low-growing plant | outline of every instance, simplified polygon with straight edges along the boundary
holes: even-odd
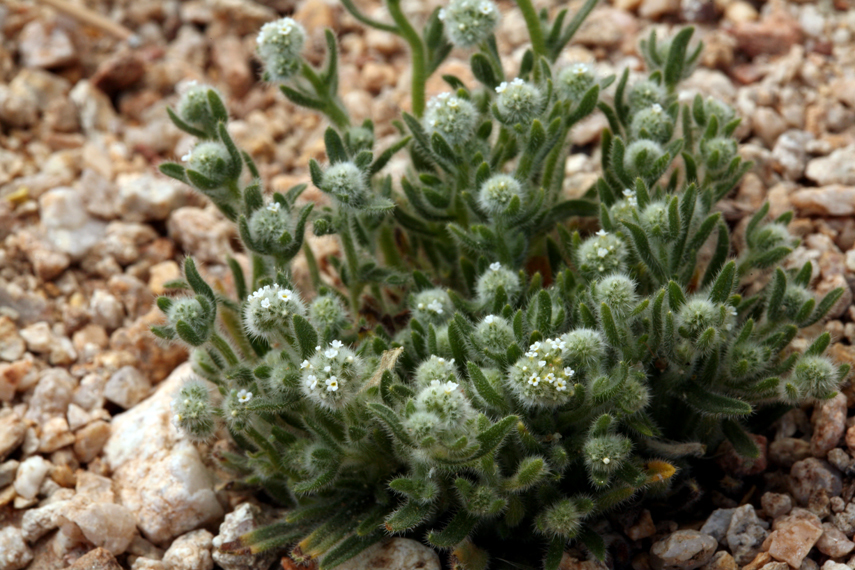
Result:
[[[449,552],[455,568],[556,568],[569,541],[577,541],[602,558],[605,544],[589,523],[643,493],[664,495],[687,459],[727,440],[745,457],[759,454],[744,422],[755,411],[830,397],[848,370],[823,356],[831,337],[822,333],[802,355],[789,348],[799,329],[819,322],[842,295],[839,289],[818,300],[810,290],[811,264],[791,273],[778,266],[796,244],[786,229],[791,213],[769,221],[767,204],[750,219],[740,255],[734,260],[731,231],[716,207],[750,167],[737,153],[735,112],[717,100],[677,101],[677,85],[690,74],[702,46],[690,50],[691,28],[661,42],[653,33],[640,47],[651,73],[630,85],[628,70],[618,80],[611,104],[600,96],[615,78],[598,76],[585,61],[556,69],[555,60],[597,2],[590,0],[568,21],[567,9],[550,18],[526,0],[517,0],[532,39],[514,78],[505,77],[494,34],[500,15],[491,0],[456,0],[432,13],[419,34],[400,9],[400,0],[386,0],[391,23],[374,21],[345,0],[343,4],[360,22],[404,38],[412,56],[412,111],[395,123],[401,138],[386,149],[376,150],[372,122],[353,125],[338,95],[337,46],[328,29],[326,62],[319,70],[300,57],[306,32],[290,17],[263,26],[257,40],[265,81],[278,82],[288,100],[325,114],[332,124],[325,136],[328,165],[310,161],[311,182],[329,197],[328,206],[297,205],[305,184],[268,196],[252,159],[231,141],[223,99],[214,88],[195,84],[185,91],[171,117],[178,127],[200,139],[181,164],[165,163],[160,171],[194,186],[235,223],[249,259],[250,275],[229,258],[237,299],[208,285],[189,257],[173,294],[157,299],[168,321],[153,333],[191,347],[194,371],[207,382],[190,382],[174,399],[174,422],[194,439],[208,439],[224,424],[241,453],[220,452],[218,457],[242,485],[259,488],[288,510],[281,521],[248,534],[226,547],[253,550],[288,547],[295,561],[317,560],[330,569],[392,533],[413,536]],[[609,120],[600,140],[603,175],[580,199],[565,199],[565,167],[571,127],[598,109]],[[425,83],[455,47],[469,49],[476,89],[447,74],[448,92],[425,101]],[[324,282],[304,235],[308,224],[317,235],[337,235],[342,255],[327,258],[337,280]],[[312,291],[298,291],[292,281],[291,262],[303,251],[311,275]],[[382,169],[400,151],[411,158],[406,175],[395,180]],[[758,271],[772,276],[761,292],[743,298],[743,283]]]

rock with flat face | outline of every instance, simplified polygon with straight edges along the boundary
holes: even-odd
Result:
[[[714,537],[692,530],[681,530],[673,533],[666,538],[655,543],[650,550],[652,564],[654,568],[663,568],[685,570],[692,570],[706,564],[712,557],[718,546],[718,542]]]

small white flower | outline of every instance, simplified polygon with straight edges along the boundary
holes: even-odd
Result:
[[[331,349],[327,349],[324,353],[324,356],[328,358],[335,358],[338,354],[338,350],[333,348],[329,348]]]
[[[266,209],[271,212],[275,213],[280,211],[281,206],[280,203],[276,202],[272,202],[272,203],[268,205]]]
[[[502,267],[501,263],[497,262],[493,262],[489,267],[490,270],[495,271],[499,271]]]
[[[261,301],[261,307],[266,309],[269,308],[270,308],[271,304],[269,299],[266,298]]]
[[[329,391],[334,392],[338,390],[339,386],[338,387],[338,382],[335,376],[331,376],[330,378],[326,380],[327,391]]]
[[[623,190],[622,194],[627,198],[631,198],[635,196],[635,192],[628,188],[627,188]]]
[[[425,306],[425,304],[423,303],[418,303],[417,308],[420,310],[424,310]]]
[[[330,343],[330,347],[337,349],[341,348],[345,345],[339,340],[335,340]]]
[[[484,323],[488,324],[492,324],[495,320],[495,318],[492,314],[484,318]]]
[[[602,460],[602,464],[603,463],[607,465],[610,463],[610,458],[606,457],[605,456]]]
[[[248,403],[252,398],[253,394],[242,388],[237,394],[238,401],[244,404]]]
[[[188,162],[191,158],[191,154],[192,153],[188,152],[180,158],[184,162]]]
[[[349,364],[350,363],[354,362],[354,358],[352,355],[348,355],[346,358],[346,360]]]
[[[292,291],[287,289],[283,289],[278,292],[278,297],[283,301],[287,302],[291,300],[292,295]]]
[[[596,235],[600,237],[605,237],[609,234],[605,230],[601,229],[600,230],[596,232]]]
[[[564,373],[567,378],[571,378],[575,375],[575,371],[571,368],[569,367],[565,367],[564,369]]]
[[[318,379],[315,375],[309,375],[307,378],[310,383],[310,389],[314,389],[317,387],[317,383]]]
[[[434,300],[427,305],[427,309],[436,313],[437,314],[443,314],[443,310],[442,303],[438,300]]]
[[[451,381],[445,382],[444,391],[447,394],[453,393],[452,392],[457,389],[458,385],[459,384]]]
[[[440,381],[435,379],[436,380],[432,380],[430,385],[433,386],[438,386],[440,385]]]
[[[651,108],[654,113],[659,114],[663,112],[663,109],[660,104],[656,103],[654,104],[653,104]]]
[[[539,361],[538,362],[538,368],[543,368],[546,366],[547,362],[545,360],[541,360]]]
[[[318,344],[315,348],[315,351],[319,351],[321,348],[320,344],[319,346]]]
[[[597,253],[598,257],[603,258],[607,256],[609,252],[608,249],[604,248],[598,248]]]
[[[328,373],[331,372],[332,369],[330,365],[328,365],[324,367],[324,372]]]
[[[311,368],[312,367],[311,363],[307,360],[303,360],[301,364],[301,369]]]
[[[495,88],[495,90],[497,94],[501,94],[506,90],[508,86],[508,82],[503,82]]]

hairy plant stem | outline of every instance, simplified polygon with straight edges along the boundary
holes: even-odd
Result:
[[[215,331],[210,338],[212,344],[222,355],[226,360],[230,366],[234,366],[238,364],[239,360],[226,340],[217,333]]]
[[[425,109],[425,86],[427,78],[425,47],[420,36],[408,21],[401,8],[401,0],[387,0],[386,4],[391,16],[396,23],[399,35],[408,43],[411,50],[412,60],[412,81],[411,85],[412,97],[412,111],[415,116],[421,118]]]
[[[340,130],[344,130],[350,127],[350,119],[348,114],[334,95],[330,93],[330,86],[321,78],[310,64],[304,62],[301,71],[302,75],[311,84],[319,98],[323,101],[324,105],[323,112],[334,125]]]
[[[534,55],[539,56],[548,57],[546,45],[540,20],[536,10],[531,0],[515,0],[522,13],[528,29]]]
[[[340,238],[345,256],[348,273],[348,286],[352,313],[354,316],[359,314],[359,297],[363,288],[363,284],[358,281],[358,256],[352,234],[351,221],[350,216],[345,213],[341,213],[343,222],[338,234]]]

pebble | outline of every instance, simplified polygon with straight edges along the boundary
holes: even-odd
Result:
[[[136,521],[134,516],[128,508],[122,505],[106,502],[96,502],[79,509],[73,509],[64,513],[63,516],[76,525],[88,541],[95,545],[103,548],[114,555],[121,555],[128,549],[136,534]]]
[[[791,511],[793,506],[792,499],[789,495],[780,493],[766,492],[761,497],[761,503],[763,510],[769,518],[776,519],[785,516]]]
[[[723,550],[716,552],[708,563],[702,567],[702,570],[740,570],[731,554]]]
[[[791,491],[795,499],[802,505],[806,505],[810,498],[811,494],[819,490],[825,491],[828,497],[837,496],[842,492],[842,481],[839,473],[828,463],[813,457],[809,457],[794,464],[790,472]]]
[[[109,438],[111,431],[110,424],[104,421],[99,420],[91,423],[85,426],[76,433],[73,449],[78,461],[85,464],[90,462],[98,456]]]
[[[724,542],[729,527],[736,508],[728,508],[726,509],[717,509],[712,512],[700,530],[701,533],[712,536],[720,543]]]
[[[11,459],[3,463],[0,463],[0,488],[3,488],[10,484],[14,481],[20,462],[13,459]]]
[[[804,175],[821,186],[836,184],[850,186],[855,185],[855,144],[832,151],[830,155],[813,159],[809,161]]]
[[[249,64],[249,58],[240,39],[236,36],[231,34],[219,38],[211,45],[211,57],[213,62],[220,74],[220,78],[228,85],[230,96],[241,99],[251,88],[255,80]]]
[[[740,49],[750,57],[755,57],[762,54],[783,54],[789,52],[791,47],[800,42],[802,33],[798,21],[783,8],[778,8],[766,15],[759,21],[748,21],[737,24],[734,28],[733,33]]]
[[[200,529],[188,533],[176,538],[163,557],[162,563],[172,570],[213,570],[214,564],[211,553],[213,536],[208,530]]]
[[[845,422],[847,414],[847,399],[844,393],[839,393],[833,398],[822,402],[814,411],[814,431],[811,438],[811,454],[820,458],[825,457],[828,452],[837,446],[844,434],[846,427]]]
[[[792,514],[775,521],[772,532],[765,541],[764,547],[775,560],[785,562],[794,568],[798,568],[813,546],[822,535],[823,531],[820,521],[815,515],[805,516],[798,514]]]
[[[266,521],[259,507],[250,503],[243,503],[225,516],[225,520],[220,524],[219,533],[212,541],[213,549],[213,561],[224,570],[263,570],[269,567],[275,556],[274,552],[255,554],[247,552],[225,552],[220,550],[221,545],[235,540],[242,535],[253,530],[270,521]]]
[[[774,109],[767,107],[759,107],[751,116],[751,123],[755,134],[760,137],[768,148],[773,148],[777,139],[787,128],[786,122]]]
[[[797,208],[799,215],[806,216],[849,216],[855,213],[855,187],[834,184],[817,188],[805,188],[794,193],[790,196],[793,205]]]
[[[746,504],[735,509],[726,535],[727,544],[737,564],[744,565],[754,559],[767,536],[768,523],[759,519],[752,504]]]
[[[823,523],[822,527],[824,531],[822,535],[816,544],[817,549],[824,554],[832,558],[840,558],[849,554],[855,549],[855,543],[848,539],[845,534],[829,523]]]
[[[655,569],[670,568],[682,570],[692,570],[705,564],[711,559],[717,548],[718,543],[715,537],[692,530],[681,530],[673,533],[666,538],[653,544],[650,551],[652,564]]]
[[[41,321],[21,329],[20,334],[26,343],[28,350],[37,353],[42,353],[49,352],[53,343],[53,336],[49,324],[45,321]]]
[[[75,260],[82,259],[89,251],[94,246],[102,240],[106,226],[104,222],[91,217],[87,211],[80,193],[69,187],[60,187],[49,191],[42,195],[39,200],[41,219],[43,225],[47,230],[47,238],[57,250],[68,255]]]
[[[137,369],[132,366],[124,366],[113,374],[107,382],[104,388],[104,395],[106,399],[115,403],[125,409],[129,409],[145,398],[149,393],[151,389],[151,383]]]
[[[851,568],[846,564],[839,563],[832,560],[828,560],[821,566],[822,570],[851,570]]]
[[[23,461],[19,466],[14,484],[15,490],[19,497],[26,499],[31,499],[35,498],[44,479],[53,465],[41,456],[32,456]]]
[[[23,418],[33,421],[38,424],[42,424],[57,415],[64,415],[71,400],[75,386],[75,381],[64,368],[51,368],[44,371],[41,375],[29,403],[29,407]]]
[[[77,108],[80,123],[84,133],[91,137],[99,132],[109,132],[114,133],[120,131],[121,123],[108,96],[93,86],[89,81],[84,79],[78,82],[71,91],[69,95],[71,100]]]
[[[23,66],[49,69],[64,66],[77,61],[77,54],[73,44],[67,33],[53,22],[45,22],[37,19],[30,22],[22,29],[18,38],[20,54]]]
[[[149,279],[148,286],[152,293],[156,295],[162,295],[167,291],[164,286],[167,282],[181,278],[181,269],[175,261],[170,259],[156,264],[151,267],[149,271]]]
[[[118,212],[124,222],[135,222],[158,221],[167,219],[173,211],[185,205],[189,195],[185,185],[162,175],[157,175],[147,172],[142,173],[120,174],[115,181],[118,188],[117,204]]]
[[[69,570],[121,570],[122,568],[117,561],[115,557],[109,550],[100,547],[92,550],[79,558],[66,569]]]
[[[843,510],[835,513],[831,517],[831,521],[834,526],[848,537],[852,537],[855,532],[855,503],[849,502]]]
[[[412,569],[429,570],[441,570],[439,557],[434,550],[417,541],[410,539],[395,537],[388,541],[376,544],[336,568],[340,570],[377,570],[381,568],[385,570],[408,570]]]
[[[195,257],[197,261],[213,263],[222,263],[225,258],[231,254],[231,248],[229,244],[229,237],[233,232],[231,225],[213,212],[194,207],[183,207],[174,211],[169,218],[167,225],[169,235],[187,254]]]
[[[801,178],[805,171],[807,160],[807,144],[815,137],[811,133],[804,131],[792,129],[785,132],[778,137],[772,151],[772,158],[777,164],[786,180],[797,180]]]
[[[24,339],[18,334],[15,322],[7,316],[0,316],[0,360],[11,362],[18,360],[22,357],[26,349],[26,345]]]
[[[11,410],[5,409],[0,412],[0,461],[18,448],[23,441],[26,430],[26,426],[19,415]]]
[[[52,418],[41,427],[41,434],[39,447],[38,451],[42,453],[50,453],[75,442],[75,435],[70,432],[67,420],[64,416],[57,416]]]
[[[0,570],[20,570],[28,566],[33,558],[33,552],[24,541],[22,535],[21,530],[10,525],[0,529]]]
[[[630,527],[625,528],[625,532],[630,539],[634,541],[643,539],[654,535],[656,531],[655,525],[652,519],[650,511],[644,508]]]
[[[128,411],[113,417],[111,425],[112,432],[103,452],[106,464],[113,473],[113,483],[121,503],[136,514],[140,530],[147,539],[156,544],[163,544],[180,535],[217,520],[224,515],[213,488],[214,482],[195,446],[172,425],[171,401],[174,394],[192,373],[189,363],[179,367],[159,386],[154,394]]]

